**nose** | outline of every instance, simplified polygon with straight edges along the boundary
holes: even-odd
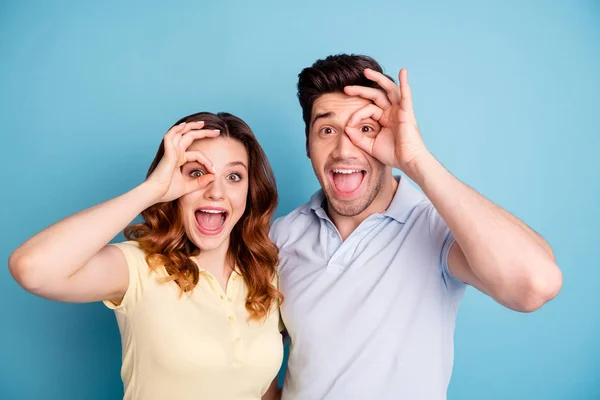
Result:
[[[207,200],[216,201],[221,201],[224,197],[223,186],[221,181],[218,177],[209,183],[204,192],[204,196]]]
[[[355,158],[358,148],[354,145],[349,137],[345,132],[342,132],[337,135],[337,141],[335,150],[333,156],[340,159],[348,159]]]

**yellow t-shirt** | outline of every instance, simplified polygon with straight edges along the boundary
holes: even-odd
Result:
[[[121,304],[117,306],[111,302],[103,302],[115,311],[121,335],[123,351],[121,375],[125,389],[124,400],[142,399],[173,400],[202,399],[229,400],[260,399],[276,375],[282,363],[283,353],[282,337],[279,330],[279,311],[275,310],[263,321],[248,321],[249,314],[245,307],[247,288],[241,275],[233,271],[225,292],[210,273],[202,269],[199,282],[193,291],[180,295],[180,290],[175,282],[164,283],[157,280],[168,275],[164,267],[156,268],[152,273],[145,259],[145,252],[137,246],[137,241],[114,244],[124,252],[129,270],[129,286]]]

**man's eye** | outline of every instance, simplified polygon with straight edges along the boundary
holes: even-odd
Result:
[[[325,127],[321,129],[321,133],[326,134],[331,134],[333,133],[333,129],[329,127]]]
[[[368,126],[361,126],[361,132],[365,133],[369,133],[374,131],[374,129],[372,127]]]
[[[241,181],[242,178],[240,174],[236,173],[231,173],[233,174],[228,175],[227,179],[228,179],[235,182]]]
[[[190,176],[194,178],[197,178],[202,176],[205,175],[205,172],[201,170],[194,170],[190,172]]]

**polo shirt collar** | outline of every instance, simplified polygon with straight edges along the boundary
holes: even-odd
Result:
[[[405,223],[415,206],[425,199],[425,195],[413,186],[406,177],[395,176],[398,186],[391,203],[383,215],[391,218],[401,223]],[[312,195],[309,201],[303,209],[301,213],[308,214],[311,210],[318,214],[318,210],[324,210],[326,199],[323,191],[320,189]]]
[[[382,214],[398,221],[404,224],[415,207],[426,198],[424,194],[414,187],[405,176],[395,176],[395,178],[398,182],[398,186],[395,194],[387,210]]]

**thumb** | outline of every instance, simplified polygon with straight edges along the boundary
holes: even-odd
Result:
[[[216,177],[213,173],[209,173],[200,177],[199,177],[195,180],[196,188],[199,189],[203,188],[207,186],[212,182],[214,181]]]
[[[350,126],[346,126],[345,131],[347,135],[355,146],[366,152],[370,155],[373,155],[372,151],[374,142],[374,138],[371,138],[362,133],[359,128],[354,127]]]
[[[199,177],[193,180],[188,181],[185,186],[185,193],[182,195],[188,194],[197,190],[203,189],[215,180],[215,175],[210,173]]]

